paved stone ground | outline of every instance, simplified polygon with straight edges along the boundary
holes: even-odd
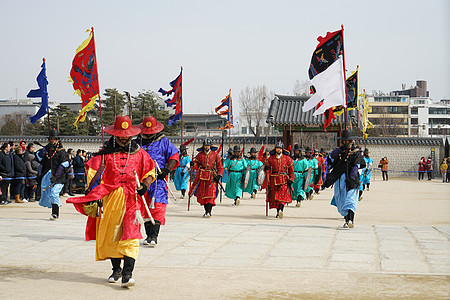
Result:
[[[259,194],[256,200],[243,199],[239,207],[231,206],[232,200],[224,198],[214,209],[212,219],[201,219],[202,209],[193,201],[190,212],[186,211],[186,199],[170,203],[167,214],[167,223],[161,230],[158,247],[154,248],[141,247],[134,274],[138,285],[129,291],[105,282],[110,273],[110,262],[94,262],[95,242],[84,242],[85,218],[68,205],[63,206],[60,220],[53,222],[48,220],[49,210],[34,203],[0,206],[0,271],[0,298],[5,299],[54,297],[65,298],[119,298],[125,295],[135,298],[180,299],[221,299],[225,298],[246,299],[300,298],[313,299],[346,298],[450,298],[450,185],[438,181],[424,182],[403,179],[386,182],[374,182],[359,204],[354,229],[342,229],[343,220],[329,204],[332,191],[324,191],[312,200],[304,202],[301,208],[290,206],[285,209],[285,218],[281,220],[265,215],[264,194]]]

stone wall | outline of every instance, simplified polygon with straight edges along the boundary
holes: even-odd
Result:
[[[419,161],[422,156],[426,158],[431,157],[431,148],[435,149],[435,158],[434,166],[435,176],[439,176],[439,167],[444,155],[444,146],[434,146],[412,145],[407,146],[403,145],[366,145],[370,152],[370,156],[374,161],[374,168],[378,167],[379,161],[386,156],[389,162],[388,168],[389,172],[389,176],[393,177],[408,176],[412,176],[416,177],[418,173],[412,173],[418,171],[418,165]],[[381,176],[381,171],[378,170],[374,172],[376,176]],[[399,171],[411,171],[409,172],[397,172]]]

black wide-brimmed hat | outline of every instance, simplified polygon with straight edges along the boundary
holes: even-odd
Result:
[[[248,153],[257,153],[258,152],[255,147],[252,147]]]
[[[305,150],[305,153],[312,153],[312,151],[311,147],[307,146]]]
[[[186,145],[181,145],[180,148],[181,153],[182,151],[187,150],[187,149]]]
[[[296,150],[301,151],[302,149],[298,143],[294,144],[293,150],[296,151]]]
[[[241,150],[239,146],[237,145],[236,144],[233,148],[233,152],[240,152]]]
[[[342,130],[340,136],[337,138],[338,140],[351,141],[355,140],[357,138],[353,135],[352,131],[351,131],[347,129],[343,129],[345,130]]]
[[[59,135],[58,131],[56,129],[52,129],[51,131],[50,129],[49,138],[58,138],[56,139],[60,138]]]

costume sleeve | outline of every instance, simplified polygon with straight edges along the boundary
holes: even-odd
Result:
[[[223,169],[228,169],[230,164],[230,159],[227,158],[224,162],[223,165]]]
[[[179,157],[178,150],[166,137],[166,147],[167,151],[166,152],[166,161],[173,160],[177,161],[177,162],[173,168],[174,169],[178,167],[180,163],[180,159]]]
[[[223,176],[223,172],[222,161],[220,155],[216,154],[216,161],[217,173],[218,175]]]
[[[292,159],[288,157],[288,172],[290,180],[293,181],[295,180],[295,175],[293,167],[293,161]]]
[[[155,170],[155,164],[153,160],[148,153],[141,148],[139,151],[142,153],[141,169],[141,174],[139,174],[139,178],[141,182],[147,177],[151,177],[151,182],[152,182],[156,179]]]

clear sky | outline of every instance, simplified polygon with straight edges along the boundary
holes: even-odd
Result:
[[[415,84],[416,80],[427,80],[431,98],[435,100],[450,98],[450,0],[345,0],[341,1],[265,0],[211,0],[83,1],[33,1],[0,1],[0,30],[1,34],[0,55],[2,59],[0,78],[0,99],[24,99],[30,89],[37,88],[36,77],[40,70],[41,58],[46,57],[50,99],[61,102],[77,102],[71,84],[67,82],[75,50],[89,35],[84,31],[92,26],[95,30],[100,88],[116,88],[120,91],[128,90],[133,95],[142,90],[168,89],[170,81],[176,77],[183,65],[183,84],[184,112],[189,113],[208,113],[221,102],[231,88],[236,110],[240,91],[247,86],[265,85],[277,94],[291,94],[296,80],[306,80],[311,55],[317,44],[316,37],[338,29],[344,24],[344,35],[346,66],[348,72],[360,66],[360,87],[367,91],[380,90],[385,92],[400,89],[403,82],[408,87]]]

